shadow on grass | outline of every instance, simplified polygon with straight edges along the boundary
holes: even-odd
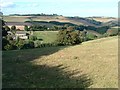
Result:
[[[39,58],[42,56],[49,55],[58,51],[59,50],[65,48],[63,47],[54,47],[50,48],[36,49],[27,50],[15,51],[11,51],[3,52],[3,88],[86,88],[92,85],[92,80],[88,78],[90,77],[88,75],[82,74],[78,77],[77,75],[76,77],[73,75],[80,74],[81,72],[80,70],[72,71],[74,72],[66,71],[64,70],[68,68],[69,67],[65,67],[62,65],[54,66],[40,65],[35,65],[28,61],[31,61],[35,59]]]

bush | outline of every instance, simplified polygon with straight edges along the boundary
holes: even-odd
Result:
[[[97,38],[97,36],[95,34],[89,33],[86,35],[87,41],[89,40],[93,40]]]
[[[10,31],[10,28],[7,26],[5,26],[5,30],[8,31]]]
[[[27,25],[25,25],[24,28],[25,31],[29,31],[29,29]]]
[[[5,46],[10,43],[9,42],[7,39],[3,38],[2,39],[2,50],[5,50]]]
[[[13,46],[9,44],[8,43],[5,47],[4,45],[4,49],[7,50],[12,50],[13,48]]]
[[[113,36],[118,35],[118,29],[109,29],[107,32],[108,36]]]
[[[35,48],[34,43],[33,41],[28,41],[27,43],[26,41],[23,47],[25,49]]]
[[[41,47],[41,41],[37,40],[35,41],[34,42],[34,47],[37,48]]]
[[[23,49],[24,45],[24,44],[23,40],[20,40],[20,41],[16,43],[16,45],[19,50],[22,49]]]
[[[29,40],[33,41],[37,40],[37,37],[32,35],[30,37],[29,35]]]

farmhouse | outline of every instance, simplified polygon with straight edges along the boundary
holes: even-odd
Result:
[[[17,40],[18,36],[20,39],[25,39],[23,40],[28,39],[27,33],[24,31],[16,31],[15,35]]]

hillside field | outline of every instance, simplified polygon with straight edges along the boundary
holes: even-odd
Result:
[[[42,39],[44,43],[50,43],[55,42],[55,41],[57,37],[58,31],[35,31],[33,35],[38,37],[36,38],[38,39]]]
[[[114,37],[110,37],[84,42],[82,44],[74,46],[64,47],[66,46],[56,47],[50,47],[35,49],[20,50],[8,51],[3,51],[3,59],[2,63],[3,67],[3,88],[19,88],[23,87],[28,88],[38,88],[40,87],[45,88],[50,87],[48,88],[61,87],[65,87],[69,88],[73,87],[92,88],[118,88],[118,38],[119,37],[115,36]]]

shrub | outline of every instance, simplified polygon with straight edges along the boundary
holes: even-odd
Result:
[[[25,31],[29,31],[29,29],[27,25],[25,25],[24,28]]]
[[[113,36],[118,35],[118,29],[109,29],[107,32],[107,33],[109,36]]]
[[[10,31],[10,28],[7,26],[5,26],[5,30],[8,31]]]
[[[97,36],[95,34],[89,33],[86,35],[87,41],[89,40],[93,40],[97,38]]]
[[[4,45],[4,49],[7,50],[12,50],[13,48],[13,46],[9,44],[8,43],[5,47]]]
[[[41,47],[41,41],[37,40],[35,41],[34,42],[34,47],[37,48]]]
[[[32,35],[30,37],[29,35],[29,40],[33,41],[37,40],[37,37]]]
[[[23,40],[20,40],[20,41],[16,43],[16,45],[19,50],[22,49],[23,49],[24,45],[24,44]]]
[[[5,50],[5,46],[10,43],[9,42],[7,39],[3,38],[2,39],[2,50]]]
[[[25,42],[24,47],[23,45],[24,49],[28,49],[36,47],[34,46],[34,42],[32,41],[27,41],[29,42]]]

